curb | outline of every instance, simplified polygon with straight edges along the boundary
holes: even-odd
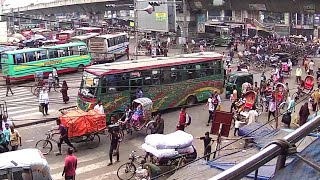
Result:
[[[15,128],[20,128],[34,125],[48,122],[54,121],[59,118],[57,117],[51,117],[53,118],[48,118],[41,120],[33,122],[32,122],[21,124],[16,125]],[[14,120],[13,121],[14,123]]]

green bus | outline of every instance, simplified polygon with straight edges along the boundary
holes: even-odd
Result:
[[[87,45],[81,41],[76,43],[71,43],[45,47],[37,48],[31,48],[11,51],[7,51],[1,54],[2,71],[5,76],[9,75],[11,80],[17,80],[30,79],[34,78],[35,72],[40,71],[44,72],[45,76],[52,72],[52,67],[56,67],[59,74],[61,73],[78,70],[83,70],[85,66],[90,65],[91,61],[91,56],[88,51]]]
[[[85,68],[78,94],[77,103],[78,108],[86,111],[93,108],[95,104],[100,100],[103,104],[106,115],[119,114],[123,113],[125,106],[131,103],[136,97],[136,92],[137,88],[141,89],[144,97],[150,98],[153,102],[153,112],[176,107],[183,105],[192,105],[201,102],[206,101],[210,94],[216,90],[220,93],[223,93],[224,80],[224,76],[222,55],[214,52],[199,53],[179,55],[172,57],[166,57],[146,59],[131,61],[118,62],[107,64],[93,65]]]

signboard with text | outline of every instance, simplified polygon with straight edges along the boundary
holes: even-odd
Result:
[[[161,2],[164,2],[159,5],[161,6],[154,6],[154,11],[150,14],[143,10],[144,9],[149,6],[149,5],[148,1],[142,0],[137,0],[137,7],[138,13],[137,11],[138,17],[138,26],[139,30],[156,31],[164,32],[175,31],[176,21],[175,17],[176,15],[176,10],[174,0],[165,0]]]

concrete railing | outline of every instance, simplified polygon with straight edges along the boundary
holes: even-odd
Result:
[[[81,4],[98,3],[105,2],[106,4],[118,1],[119,3],[119,0],[62,0],[58,1],[55,1],[47,3],[33,4],[24,7],[9,9],[4,9],[3,12],[5,14],[16,12],[21,11],[19,12],[30,11],[40,9],[53,8],[55,7],[68,6]]]

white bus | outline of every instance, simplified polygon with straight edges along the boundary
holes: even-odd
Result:
[[[109,34],[97,36],[90,39],[89,46],[91,53],[93,62],[98,63],[113,61],[118,57],[122,56],[126,54],[126,49],[127,49],[129,45],[129,41],[128,34],[126,33],[112,33],[114,34]]]
[[[88,34],[78,35],[80,36],[75,36],[70,39],[70,42],[75,42],[80,41],[85,42],[88,46],[89,44],[90,39],[99,35],[101,34],[97,33],[86,33]]]
[[[77,36],[82,35],[89,33],[97,33],[101,34],[102,32],[102,28],[96,27],[81,27],[76,29],[76,34]]]

